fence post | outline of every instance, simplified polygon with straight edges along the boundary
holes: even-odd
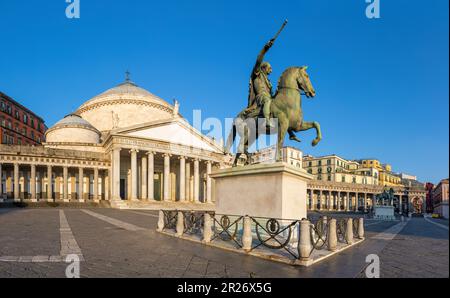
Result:
[[[183,212],[179,211],[177,214],[177,218],[176,233],[177,236],[180,237],[184,234],[184,217]]]
[[[205,212],[203,216],[204,218],[204,223],[203,238],[203,242],[207,243],[211,242],[212,232],[212,222],[210,214],[207,212]]]
[[[346,233],[345,234],[346,240],[349,245],[353,244],[353,220],[352,218],[348,218],[347,221]]]
[[[299,222],[300,226],[300,231],[299,250],[299,254],[300,260],[304,261],[308,261],[312,250],[312,248],[310,230],[310,221],[306,219],[304,219]]]
[[[358,222],[358,238],[360,239],[364,239],[364,233],[365,235],[364,226],[364,219],[362,218],[360,218]]]
[[[158,221],[157,226],[157,231],[162,232],[164,229],[164,214],[163,210],[160,210],[159,213]]]
[[[337,232],[336,227],[337,229],[337,223],[336,219],[331,219],[328,224],[328,236],[327,234],[328,242],[328,249],[331,251],[336,251],[337,247]]]
[[[249,216],[245,216],[243,220],[243,230],[242,243],[243,247],[242,248],[247,252],[251,250],[252,240],[251,224],[252,222],[250,217]]]

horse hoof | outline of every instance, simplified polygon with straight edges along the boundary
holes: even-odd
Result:
[[[314,147],[321,141],[317,139],[316,139],[312,142],[312,146]]]
[[[290,140],[295,141],[301,143],[301,140],[299,138],[295,137],[290,137]]]

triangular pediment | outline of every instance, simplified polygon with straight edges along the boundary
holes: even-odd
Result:
[[[208,137],[203,135],[191,126],[191,125],[181,118],[174,118],[174,119],[152,122],[147,123],[114,131],[113,134],[120,135],[125,135],[128,137],[134,137],[160,141],[189,147],[217,153],[223,153],[223,150],[220,145]]]

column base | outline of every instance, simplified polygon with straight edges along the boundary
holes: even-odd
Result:
[[[16,203],[17,202],[21,202],[21,199],[15,199],[12,201]]]
[[[100,200],[96,199],[98,200],[93,200],[94,203],[100,203]]]
[[[36,199],[31,199],[30,202],[35,203],[39,201]]]
[[[80,203],[85,203],[85,200],[84,199],[83,199],[76,200]]]

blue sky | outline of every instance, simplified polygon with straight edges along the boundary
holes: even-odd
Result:
[[[289,24],[267,56],[274,69],[271,79],[274,84],[284,69],[292,65],[306,65],[318,95],[313,100],[303,99],[304,119],[321,122],[324,140],[316,149],[309,145],[315,134],[309,131],[298,136],[305,141],[297,146],[309,155],[337,154],[349,159],[373,157],[392,164],[394,170],[418,175],[421,180],[435,182],[448,176],[449,132],[448,1],[381,0],[381,18],[371,20],[365,17],[366,0],[339,1],[311,0],[279,1],[245,1],[217,0],[213,1],[81,0],[81,19],[71,21],[65,17],[66,0],[36,0],[32,1],[0,1],[0,89],[43,117],[49,127],[85,101],[124,80],[124,73],[128,68],[137,84],[170,102],[176,97],[181,103],[180,112],[192,121],[192,109],[201,109],[204,117],[232,117],[246,105],[249,75],[257,54],[266,41],[272,37],[285,18],[289,18]]]

